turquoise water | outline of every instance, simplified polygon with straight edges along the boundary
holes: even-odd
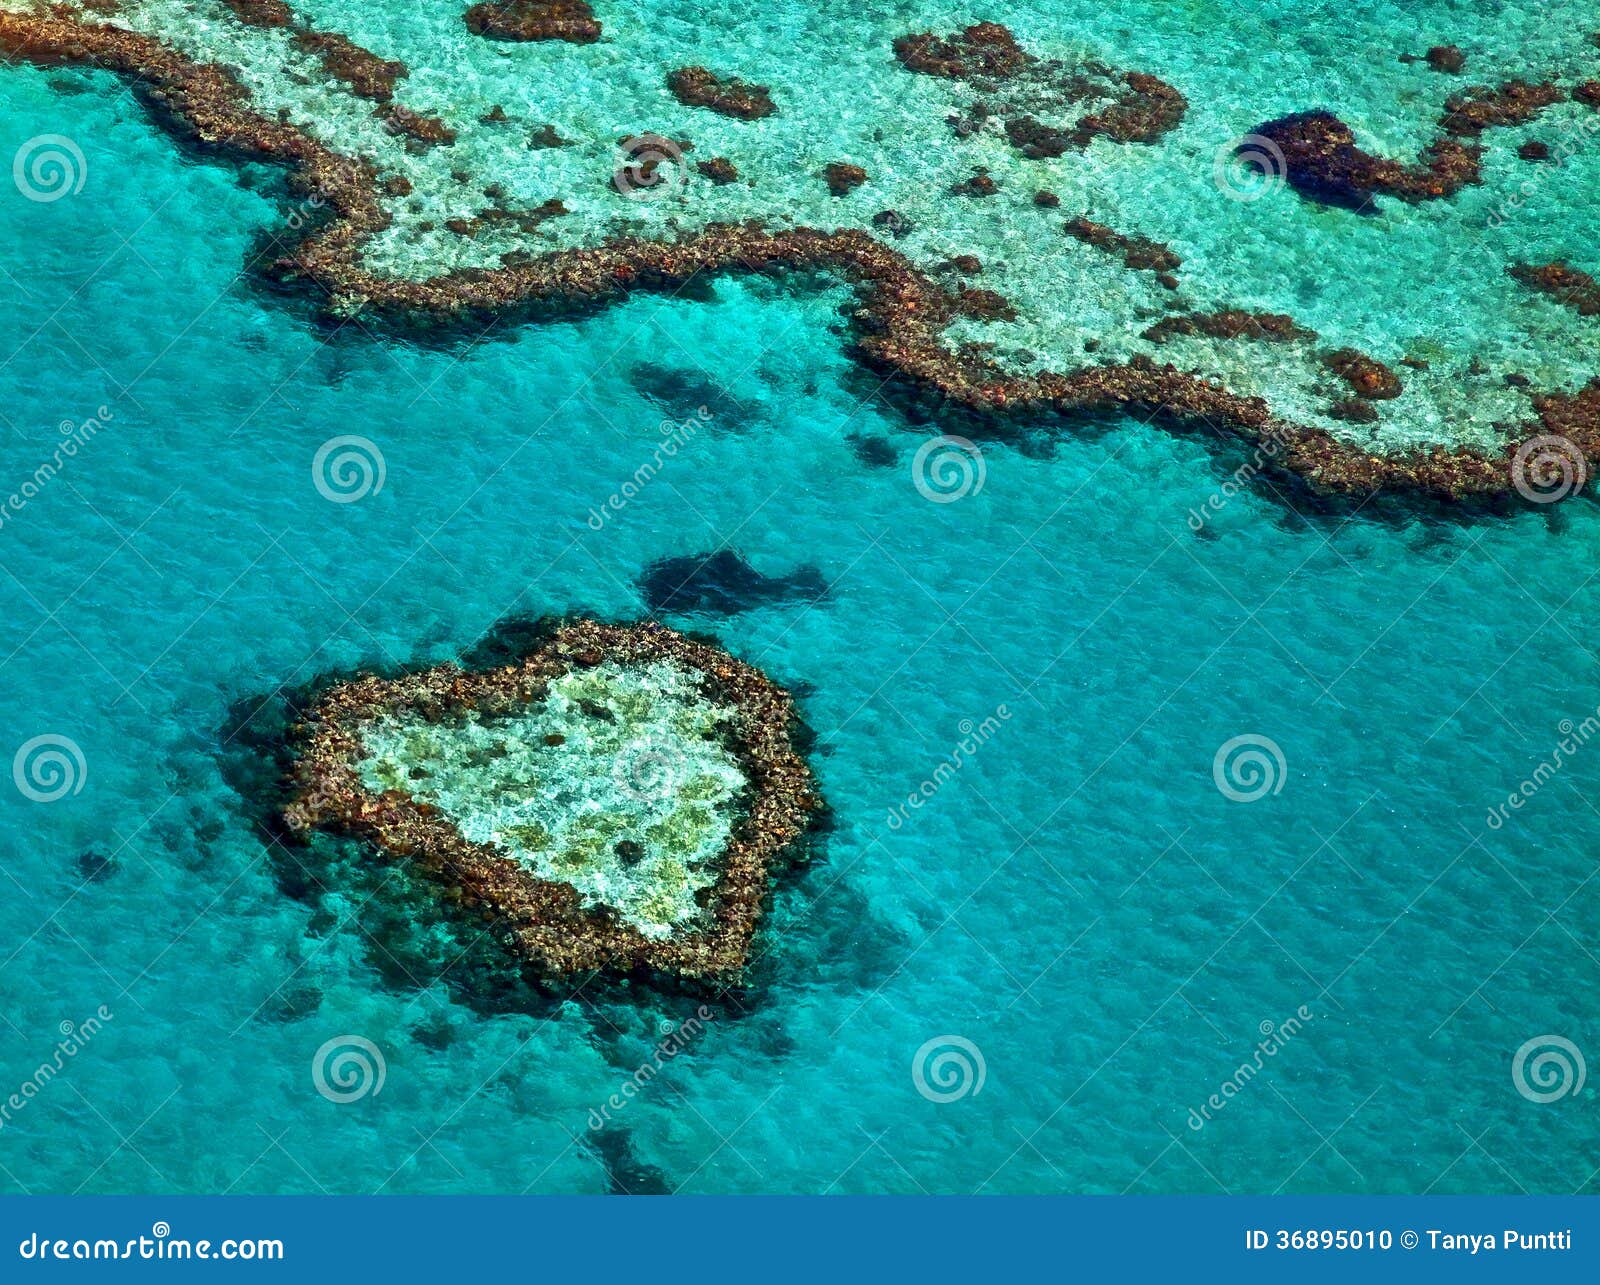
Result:
[[[32,1079],[69,1023],[112,1014],[23,1107],[0,1115],[0,1185],[26,1191],[1593,1191],[1599,1129],[1593,1088],[1543,1104],[1518,1091],[1512,1058],[1529,1039],[1556,1034],[1596,1058],[1596,748],[1585,744],[1530,792],[1521,784],[1600,703],[1592,633],[1599,514],[1588,499],[1479,517],[1382,501],[1329,513],[1263,482],[1237,493],[1196,532],[1189,523],[1245,457],[1126,418],[981,439],[982,489],[936,504],[917,489],[914,458],[937,427],[907,422],[844,355],[841,291],[813,283],[720,282],[697,298],[639,299],[592,317],[423,343],[320,322],[240,269],[284,215],[274,175],[185,157],[110,78],[9,68],[0,79],[6,153],[44,133],[74,137],[87,159],[83,191],[41,204],[0,183],[5,338],[4,491],[18,489],[64,437],[57,425],[102,421],[89,443],[0,527],[0,750],[55,734],[79,747],[78,791],[48,803],[0,789],[0,1091]],[[674,616],[798,692],[834,823],[819,859],[780,888],[751,988],[679,1038],[698,1001],[595,984],[560,1002],[521,990],[416,887],[350,852],[303,870],[263,842],[245,779],[260,749],[236,725],[242,703],[332,672],[456,659],[504,618],[579,611],[637,619],[646,566],[722,546],[774,577],[814,565],[830,592],[732,614]],[[1261,32],[1255,8],[1196,3],[1094,18],[1092,45],[1152,70],[1170,45],[1191,101],[1246,128],[1285,109],[1331,100],[1372,131],[1392,85],[1349,71],[1347,22],[1312,7],[1271,27],[1290,61],[1272,72],[1195,45],[1194,30]],[[1241,247],[1226,221],[1243,217],[1289,255],[1311,243],[1362,269],[1328,285],[1325,255],[1286,289],[1399,344],[1416,317],[1386,311],[1383,262],[1429,264],[1422,227],[1450,221],[1450,202],[1386,223],[1313,208],[1286,202],[1171,212],[1194,242]],[[1387,55],[1442,40],[1513,48],[1536,18],[1433,5],[1371,11],[1383,74],[1434,86]],[[1576,161],[1517,235],[1595,268]],[[368,438],[383,456],[383,486],[349,504],[326,499],[312,472],[318,447],[343,434]],[[784,45],[827,38],[824,20],[762,9],[742,75],[798,83]],[[313,1079],[320,1050],[349,1035],[371,1042],[385,1066],[381,1090],[341,1103]],[[1271,739],[1273,793],[1235,802],[1212,777],[1218,748],[1246,734]],[[589,517],[709,397],[711,420],[597,531]],[[1264,1022],[1293,1035],[1197,1130],[1190,1121],[1264,1040]],[[396,24],[321,5],[318,21],[406,57]],[[667,1039],[676,1053],[596,1131],[589,1122]],[[986,16],[856,6],[886,31]],[[1450,333],[1494,308],[1443,315],[1444,270],[1416,287]],[[1595,323],[1563,315],[1563,363],[1594,353]],[[946,1035],[983,1081],[919,1051]],[[1521,788],[1528,801],[1495,829],[1488,811]],[[662,364],[694,375],[681,397],[662,387]]]

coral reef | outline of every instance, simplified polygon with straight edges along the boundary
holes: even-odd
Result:
[[[1340,348],[1324,355],[1323,360],[1327,367],[1347,383],[1356,396],[1368,400],[1385,400],[1398,397],[1403,390],[1401,381],[1391,369],[1377,360],[1352,348]]]
[[[227,7],[240,21],[249,25],[267,29],[288,27],[294,24],[293,14],[284,0],[223,0]]]
[[[1441,447],[1377,454],[1330,430],[1281,418],[1263,398],[1234,390],[1218,379],[1135,355],[1123,362],[1019,375],[997,366],[973,347],[953,348],[942,339],[951,322],[964,315],[959,300],[901,253],[868,231],[798,227],[773,231],[755,222],[712,224],[668,240],[623,235],[591,246],[517,257],[498,268],[465,268],[418,280],[367,269],[360,248],[391,222],[380,200],[382,180],[367,161],[341,154],[288,121],[251,109],[249,95],[229,68],[192,61],[155,38],[66,10],[43,9],[25,14],[0,10],[0,53],[39,64],[82,63],[133,77],[156,115],[176,133],[203,147],[288,165],[293,188],[317,198],[328,215],[267,268],[281,280],[315,285],[335,314],[361,310],[400,322],[493,316],[542,301],[587,308],[643,290],[668,290],[711,273],[829,272],[854,288],[853,353],[891,387],[931,411],[956,410],[1002,419],[1051,409],[1099,412],[1120,408],[1160,417],[1163,424],[1226,432],[1270,446],[1271,466],[1321,491],[1363,493],[1389,485],[1449,497],[1512,493],[1516,452],[1536,435],[1560,431],[1577,451],[1600,460],[1600,380],[1577,392],[1533,395],[1534,420],[1503,425],[1495,448]],[[1447,188],[1458,164],[1476,172],[1475,150],[1453,138],[1440,139],[1421,175],[1394,175],[1353,146],[1337,118],[1307,130],[1301,117],[1283,135],[1292,147],[1298,137],[1301,180],[1314,184],[1321,170],[1354,164],[1367,183]],[[1016,66],[1013,42],[989,35],[954,45],[923,42],[900,59],[954,77]],[[1124,257],[1142,238],[1108,239],[1085,222],[1085,234]]]
[[[861,166],[849,163],[831,162],[824,167],[822,175],[830,191],[835,196],[845,196],[868,180],[868,175]]]
[[[777,863],[808,828],[819,806],[809,771],[792,747],[793,702],[763,674],[718,650],[656,625],[618,626],[583,620],[560,626],[509,666],[473,672],[448,665],[395,678],[360,676],[327,690],[301,725],[285,820],[293,834],[325,829],[365,839],[388,859],[409,863],[428,873],[460,911],[484,919],[504,947],[542,976],[567,976],[599,970],[733,981],[744,967]]]
[[[1152,142],[1178,125],[1187,109],[1187,101],[1177,89],[1147,72],[1121,72],[1092,60],[1076,65],[1041,59],[1027,52],[1004,25],[983,21],[944,38],[931,33],[912,33],[895,39],[894,54],[912,72],[964,83],[982,96],[951,121],[959,134],[977,133],[991,120],[997,121],[1010,143],[1026,156],[1040,160],[1083,148],[1099,136],[1118,143]]]
[[[1128,269],[1154,272],[1159,282],[1168,289],[1176,289],[1178,284],[1175,273],[1182,263],[1182,259],[1166,245],[1140,236],[1123,234],[1108,226],[1080,216],[1067,221],[1062,227],[1067,235],[1121,260]]]
[[[1170,315],[1143,331],[1143,337],[1153,342],[1160,343],[1175,335],[1197,335],[1221,339],[1249,338],[1269,342],[1311,341],[1317,337],[1315,332],[1302,327],[1286,314],[1255,313],[1239,310],[1223,310],[1205,314],[1191,313]]]
[[[463,16],[467,26],[475,35],[510,41],[533,41],[558,40],[573,43],[592,43],[600,39],[602,28],[586,0],[486,0],[469,8]]]
[[[753,120],[773,115],[777,110],[767,86],[748,82],[736,77],[723,78],[702,66],[689,66],[672,71],[668,77],[668,87],[679,102],[689,106],[704,107],[724,115],[743,120]]]
[[[1564,262],[1557,261],[1541,265],[1515,264],[1508,270],[1510,275],[1528,288],[1550,295],[1584,316],[1600,316],[1600,284],[1593,276]]]
[[[1513,126],[1531,122],[1544,108],[1561,101],[1564,96],[1558,86],[1549,82],[1536,84],[1514,79],[1496,87],[1477,86],[1447,98],[1439,127],[1449,134],[1474,138],[1488,128]]]
[[[1423,147],[1416,162],[1409,165],[1372,154],[1356,146],[1351,129],[1333,113],[1321,110],[1294,113],[1259,125],[1241,149],[1241,155],[1257,170],[1268,171],[1281,164],[1289,184],[1311,200],[1358,210],[1368,210],[1375,195],[1389,195],[1411,203],[1449,197],[1468,184],[1481,183],[1481,135],[1488,129],[1526,124],[1566,96],[1557,83],[1510,80],[1496,86],[1474,86],[1449,96],[1437,121],[1439,135]],[[1428,60],[1437,70],[1458,71],[1465,62],[1451,45],[1429,49]],[[1266,139],[1270,147],[1260,148],[1259,139]],[[1572,95],[1582,98],[1582,85]]]
[[[651,612],[701,612],[727,615],[793,601],[814,602],[827,595],[827,584],[816,567],[804,566],[784,575],[771,576],[761,573],[735,551],[723,549],[714,552],[661,559],[649,565],[640,579],[640,590]]]
[[[1465,53],[1456,45],[1439,45],[1428,48],[1424,58],[1432,70],[1446,73],[1457,74],[1464,70],[1466,62]]]
[[[737,181],[739,177],[737,168],[728,158],[719,156],[695,163],[695,168],[697,173],[718,185],[726,185]]]
[[[386,104],[392,98],[396,82],[409,74],[403,62],[382,59],[341,34],[302,29],[292,38],[294,46],[303,51],[317,54],[326,73],[348,85],[352,93]]]
[[[1284,177],[1297,191],[1318,202],[1359,210],[1369,208],[1373,195],[1390,195],[1412,203],[1449,196],[1466,184],[1480,181],[1479,150],[1452,139],[1442,137],[1425,146],[1417,164],[1409,165],[1373,155],[1356,146],[1350,128],[1334,114],[1321,110],[1291,114],[1260,125],[1252,132],[1253,139],[1265,139],[1271,148],[1265,150],[1252,140],[1241,145],[1241,155],[1252,166],[1268,174],[1281,163]]]

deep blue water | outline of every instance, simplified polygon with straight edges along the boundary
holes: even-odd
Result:
[[[1593,1191],[1599,1133],[1593,1088],[1544,1104],[1517,1092],[1512,1057],[1528,1039],[1554,1034],[1596,1054],[1598,746],[1582,747],[1497,830],[1485,818],[1600,703],[1593,635],[1600,514],[1589,499],[1477,518],[1386,501],[1330,513],[1265,483],[1245,488],[1197,533],[1188,522],[1245,456],[1129,419],[982,441],[982,490],[942,505],[918,493],[912,460],[930,433],[881,400],[843,352],[842,291],[722,281],[710,299],[640,299],[592,317],[423,344],[349,323],[333,329],[240,271],[257,239],[282,220],[273,176],[185,159],[114,81],[7,69],[3,144],[70,128],[88,160],[84,192],[46,205],[1,192],[4,492],[53,456],[63,421],[105,426],[0,527],[0,750],[53,734],[82,750],[81,789],[51,803],[0,789],[0,1091],[30,1079],[69,1023],[108,1009],[101,1031],[0,1127],[0,1184],[24,1191],[591,1191],[656,1185],[690,1191]],[[595,987],[558,1006],[507,993],[415,888],[347,859],[306,887],[262,841],[239,783],[238,703],[338,670],[455,658],[508,615],[646,613],[637,582],[655,560],[724,548],[774,577],[814,566],[828,595],[731,614],[673,615],[798,691],[835,823],[817,862],[780,888],[751,995],[718,1014],[596,1137],[587,1123],[686,1010],[679,1001]],[[707,390],[669,386],[665,366],[719,390],[709,425],[600,531],[586,520]],[[351,1034],[374,1043],[386,1066],[382,1091],[342,1105],[315,1091],[312,1061],[326,1041]],[[352,433],[382,452],[383,488],[354,503],[330,503],[313,483],[317,448]],[[1276,794],[1234,802],[1212,777],[1218,747],[1242,734],[1270,738],[1284,760]],[[919,1092],[912,1063],[925,1042],[954,1034],[977,1048],[982,1088],[945,1103]],[[997,731],[904,822],[890,812],[1002,705]],[[1292,1037],[1198,1130],[1190,1115],[1303,1006]]]

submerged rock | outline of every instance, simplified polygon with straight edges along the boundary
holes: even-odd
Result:
[[[762,674],[715,648],[656,625],[614,626],[583,620],[557,629],[510,666],[469,672],[450,665],[390,679],[364,675],[330,689],[302,725],[285,820],[292,834],[327,828],[361,837],[390,859],[411,863],[443,885],[447,899],[486,922],[503,946],[544,976],[603,970],[731,979],[742,970],[776,864],[807,829],[818,803],[808,770],[790,740],[795,717],[791,698]]]
[[[266,29],[290,27],[294,21],[292,12],[284,0],[223,0],[227,7],[238,19],[248,25]]]
[[[295,48],[318,56],[326,74],[345,83],[355,95],[386,103],[392,98],[396,82],[409,74],[405,64],[395,60],[385,60],[339,33],[304,30],[295,35],[292,41]]]
[[[720,156],[697,162],[695,167],[697,172],[717,185],[725,185],[738,181],[739,175],[736,167],[728,158]]]
[[[1026,51],[1004,25],[983,21],[945,38],[931,33],[912,33],[895,39],[893,52],[904,67],[920,74],[962,82],[984,96],[952,120],[959,134],[976,133],[991,116],[997,117],[1010,143],[1032,159],[1051,158],[1086,147],[1097,137],[1119,143],[1152,142],[1179,124],[1189,104],[1182,93],[1156,76],[1136,71],[1123,72],[1092,60],[1072,64],[1039,58]]]
[[[464,16],[467,27],[476,35],[497,39],[515,41],[561,40],[573,43],[593,43],[601,37],[602,29],[589,4],[582,0],[489,0],[469,7]]]
[[[1356,396],[1369,400],[1385,400],[1398,397],[1403,390],[1399,377],[1385,364],[1353,348],[1342,348],[1326,354],[1323,359],[1325,365],[1347,383]]]
[[[1412,203],[1451,195],[1467,184],[1480,182],[1480,150],[1443,136],[1425,146],[1417,164],[1408,165],[1369,153],[1356,146],[1351,129],[1335,115],[1324,110],[1291,114],[1259,125],[1241,147],[1240,156],[1252,167],[1274,177],[1282,177],[1301,194],[1320,203],[1358,210],[1370,208],[1373,195],[1390,195]]]
[[[754,84],[735,77],[723,78],[703,66],[689,66],[674,70],[668,77],[668,87],[681,104],[703,107],[737,119],[751,120],[770,116],[777,110],[766,85]]]
[[[867,181],[868,175],[861,166],[849,163],[833,162],[825,166],[822,173],[831,193],[835,196],[845,196]]]
[[[1562,261],[1555,261],[1543,265],[1515,264],[1508,269],[1509,275],[1528,288],[1544,293],[1575,310],[1581,316],[1600,316],[1600,284],[1593,276]]]
[[[827,585],[818,569],[806,565],[784,576],[765,576],[736,552],[724,548],[715,552],[663,559],[649,565],[640,581],[640,589],[651,612],[703,612],[726,615],[795,600],[814,602],[828,595]]]
[[[1246,338],[1268,342],[1289,342],[1313,340],[1317,337],[1315,331],[1299,326],[1290,315],[1229,309],[1208,313],[1186,313],[1167,316],[1143,331],[1143,338],[1155,343],[1161,343],[1173,336],[1201,336],[1220,339]]]
[[[1064,232],[1070,237],[1121,260],[1129,270],[1154,272],[1168,288],[1176,288],[1175,272],[1182,264],[1182,259],[1164,243],[1137,235],[1121,233],[1107,225],[1080,216],[1069,220],[1063,226]]]

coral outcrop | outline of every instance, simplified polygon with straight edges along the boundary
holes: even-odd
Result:
[[[558,979],[600,970],[731,982],[741,976],[778,865],[812,824],[820,805],[809,771],[790,741],[796,715],[789,697],[761,673],[719,649],[656,625],[621,626],[582,620],[559,627],[510,665],[474,672],[447,665],[394,678],[359,676],[328,689],[301,725],[285,820],[292,834],[324,829],[363,839],[384,857],[425,871],[460,912],[482,919],[507,950],[539,974]]]

